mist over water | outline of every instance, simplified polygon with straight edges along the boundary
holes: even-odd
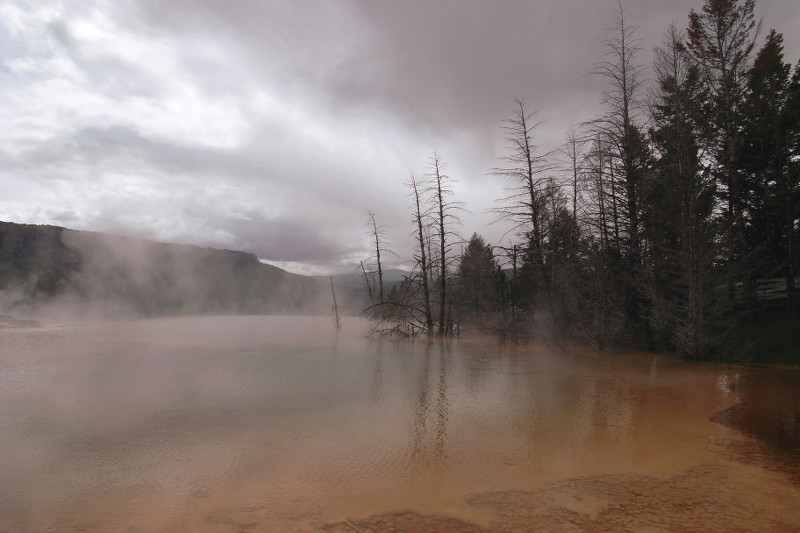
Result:
[[[0,317],[37,318],[50,321],[71,320],[104,320],[163,316],[292,314],[296,315],[325,313],[332,305],[329,281],[292,274],[261,262],[252,254],[187,245],[171,244],[101,233],[71,230],[59,227],[0,222]],[[357,296],[339,286],[339,308],[346,313],[362,309]]]
[[[686,364],[647,354],[615,354],[502,344],[488,338],[464,338],[443,343],[381,342],[365,338],[367,324],[351,317],[337,333],[328,317],[190,317],[0,328],[0,531],[338,531],[336,523],[404,509],[482,524],[507,524],[511,532],[547,522],[606,524],[629,504],[622,523],[635,530],[653,516],[663,526],[692,523],[697,531],[731,523],[748,530],[769,530],[777,524],[800,527],[799,488],[776,463],[744,461],[736,452],[753,441],[736,430],[710,419],[740,403],[742,381],[757,389],[753,374],[742,366]]]

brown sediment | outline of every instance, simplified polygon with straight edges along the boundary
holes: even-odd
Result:
[[[800,450],[789,448],[749,429],[746,423],[741,423],[736,419],[741,416],[742,407],[737,405],[714,416],[713,420],[738,430],[745,434],[748,438],[714,442],[721,448],[721,452],[726,459],[766,469],[778,474],[784,475],[796,485],[800,487]]]
[[[787,367],[782,374],[773,369],[754,368],[736,384],[736,392],[740,399],[738,403],[717,413],[712,417],[713,421],[737,430],[749,438],[722,443],[727,458],[786,474],[795,484],[800,485],[800,397],[797,393],[800,388],[800,369]]]
[[[359,519],[348,519],[323,526],[318,530],[331,533],[426,532],[434,533],[535,532],[638,532],[642,531],[711,533],[720,531],[747,532],[800,531],[800,517],[794,508],[792,493],[777,491],[772,494],[757,492],[742,484],[725,469],[716,465],[700,465],[678,476],[659,478],[637,474],[607,475],[561,480],[534,491],[499,491],[474,494],[467,499],[468,505],[487,516],[489,520],[484,525],[467,522],[451,517],[421,514],[411,511],[392,512]]]
[[[453,533],[490,533],[492,530],[454,518],[436,515],[426,515],[406,510],[376,515],[357,520],[353,519],[348,519],[323,526],[319,531],[330,533],[393,533],[408,532]]]
[[[767,443],[756,438],[744,438],[746,439],[727,440],[714,442],[721,448],[721,453],[726,459],[744,464],[763,468],[781,476],[785,476],[795,485],[800,486],[800,452],[792,452]]]

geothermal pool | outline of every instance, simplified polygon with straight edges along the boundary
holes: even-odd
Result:
[[[598,353],[585,349],[502,344],[488,337],[465,337],[447,342],[382,342],[365,338],[366,322],[350,318],[337,333],[328,317],[195,317],[77,324],[4,324],[0,337],[0,532],[89,532],[394,531],[800,531],[800,483],[797,434],[800,370],[685,363],[645,353]]]

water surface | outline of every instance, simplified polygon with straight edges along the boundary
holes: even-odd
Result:
[[[796,370],[689,364],[647,354],[619,354],[513,345],[475,336],[448,342],[380,342],[364,338],[365,323],[351,318],[337,334],[328,318],[268,317],[192,317],[103,323],[4,327],[0,338],[0,531],[178,532],[257,531],[367,531],[407,524],[436,531],[589,531],[598,530],[637,531],[800,530],[800,487],[790,461],[776,460],[741,421],[754,421],[800,389],[800,377]],[[745,401],[759,391],[770,385],[771,400],[758,405]],[[789,457],[797,448],[791,433],[780,441]]]

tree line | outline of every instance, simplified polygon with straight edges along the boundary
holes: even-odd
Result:
[[[370,295],[368,311],[379,334],[444,335],[456,333],[460,325],[472,321],[559,340],[579,339],[599,346],[626,346],[673,351],[691,358],[706,358],[722,347],[736,328],[777,318],[796,317],[800,175],[800,62],[794,67],[783,59],[783,35],[773,30],[762,37],[754,0],[707,0],[699,11],[690,11],[685,31],[672,24],[655,53],[652,81],[645,81],[641,42],[620,5],[615,27],[604,44],[605,53],[592,72],[606,81],[601,114],[569,130],[562,148],[545,154],[536,143],[537,113],[519,99],[503,125],[508,151],[492,174],[506,181],[506,194],[493,209],[498,219],[513,223],[516,238],[506,246],[489,246],[478,233],[465,240],[459,233],[462,204],[453,199],[452,181],[440,156],[435,153],[424,176],[409,178],[412,234],[416,245],[411,274],[384,294],[381,254],[389,253],[382,228],[370,212],[375,255],[361,266]],[[779,296],[768,301],[762,288],[767,279]]]

